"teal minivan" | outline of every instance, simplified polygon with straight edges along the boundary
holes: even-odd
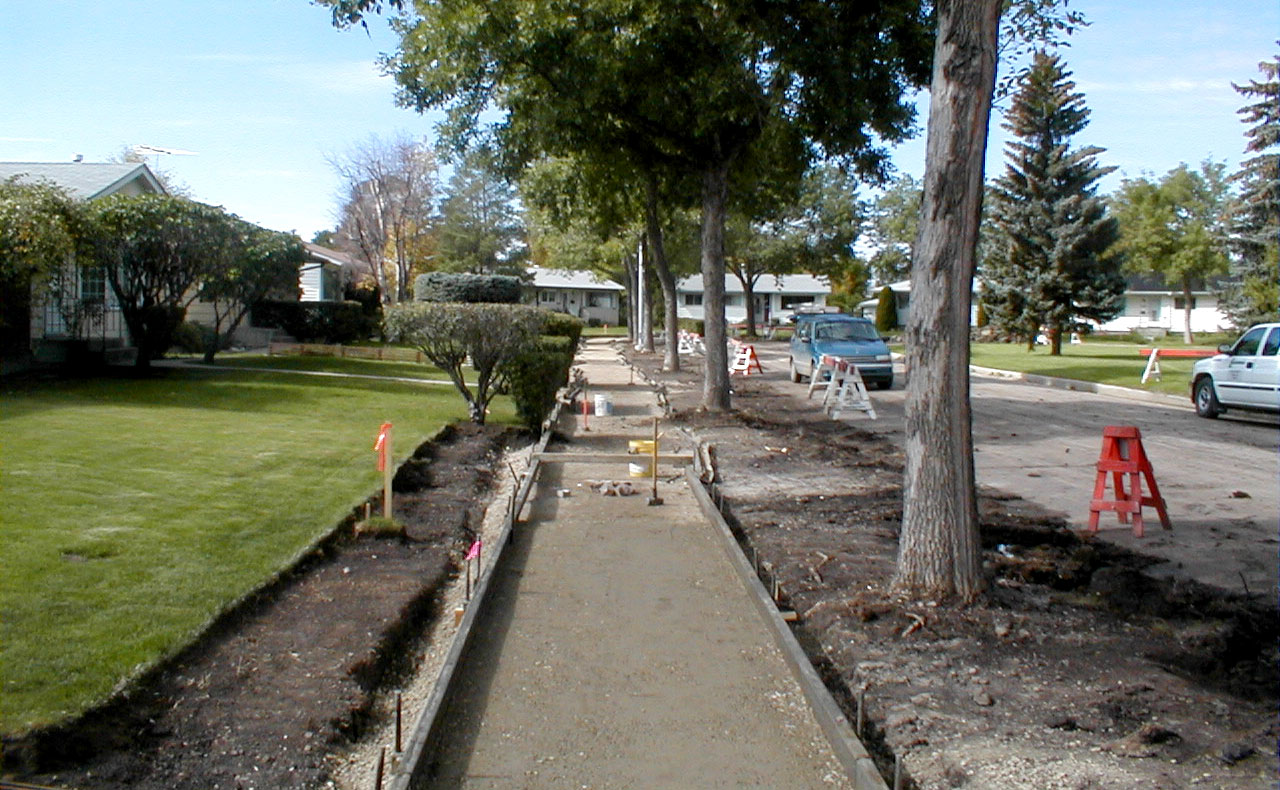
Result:
[[[821,357],[825,355],[837,357],[857,365],[861,378],[869,385],[873,384],[880,389],[890,389],[893,382],[893,370],[889,348],[869,319],[841,314],[797,314],[789,351],[790,361],[790,377],[793,383],[811,377]]]

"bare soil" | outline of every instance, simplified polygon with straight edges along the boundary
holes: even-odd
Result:
[[[971,606],[899,599],[890,593],[901,513],[902,436],[860,430],[855,417],[833,422],[811,403],[758,378],[734,379],[734,412],[719,415],[700,411],[701,369],[663,373],[660,355],[631,355],[633,364],[664,390],[673,418],[715,449],[721,492],[744,547],[758,552],[766,581],[778,581],[784,604],[798,613],[796,632],[853,722],[862,699],[865,741],[889,778],[899,758],[905,787],[932,788],[1271,788],[1277,783],[1277,614],[1275,603],[1203,585],[1193,579],[1143,574],[1157,560],[1096,537],[1083,537],[1032,504],[991,488],[979,492],[987,593]]]
[[[112,704],[56,731],[5,744],[2,776],[46,785],[79,788],[296,788],[329,786],[340,755],[379,719],[377,696],[411,671],[416,653],[406,648],[439,613],[441,592],[457,570],[489,498],[488,493],[503,444],[516,438],[506,429],[463,425],[448,429],[435,441],[422,445],[395,475],[395,520],[405,526],[405,535],[376,537],[356,533],[356,513],[325,544],[279,580],[222,618],[199,642],[165,664]]]
[[[676,421],[713,447],[731,521],[798,617],[796,632],[853,722],[862,700],[865,740],[890,778],[900,758],[906,788],[1262,788],[1276,785],[1277,615],[1274,603],[1143,570],[1157,560],[1098,538],[1084,539],[1028,502],[990,488],[980,498],[988,594],[970,607],[899,599],[889,594],[901,509],[901,441],[861,429],[854,420],[830,421],[811,404],[756,379],[735,380],[735,412],[700,413],[701,371],[662,374],[658,357],[640,354],[632,363],[662,385]],[[4,745],[3,777],[73,788],[235,788],[330,787],[353,742],[382,723],[383,695],[411,671],[417,652],[406,646],[440,615],[441,599],[487,502],[499,451],[510,435],[462,426],[418,451],[397,477],[397,520],[408,526],[403,538],[356,536],[350,523],[297,568],[221,620],[206,636],[108,707],[62,729]]]

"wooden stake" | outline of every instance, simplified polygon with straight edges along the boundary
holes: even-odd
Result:
[[[397,692],[396,703],[395,738],[395,752],[398,753],[402,752],[402,695]]]
[[[384,480],[384,518],[389,520],[392,518],[393,506],[392,495],[393,461],[392,428],[388,427],[385,437],[385,443],[383,451],[385,460],[383,472]]]
[[[654,506],[663,504],[663,500],[658,495],[658,441],[659,437],[658,428],[658,417],[653,417],[653,438],[651,450],[652,495],[647,505]]]
[[[385,747],[382,747],[376,769],[375,778],[374,790],[381,790],[383,780],[385,765]]]

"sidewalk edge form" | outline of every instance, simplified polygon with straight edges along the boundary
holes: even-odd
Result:
[[[692,467],[686,467],[685,478],[705,517],[715,527],[727,556],[767,625],[805,695],[819,725],[856,790],[888,790],[888,786],[881,776],[869,754],[854,732],[848,720],[828,690],[752,568],[727,523],[698,478],[698,472]]]

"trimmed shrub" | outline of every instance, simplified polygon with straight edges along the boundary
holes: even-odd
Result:
[[[370,333],[370,320],[365,314],[363,306],[357,302],[321,302],[265,301],[255,304],[251,312],[251,322],[253,326],[281,329],[300,342],[340,344],[349,343],[367,338]]]
[[[441,272],[433,272],[417,276],[414,282],[414,301],[437,302],[487,303],[500,303],[513,304],[521,301],[521,281],[517,277],[494,275],[481,275]]]
[[[185,321],[175,329],[172,339],[172,347],[185,353],[202,353],[206,346],[207,336],[211,331],[198,324]]]
[[[700,319],[678,318],[678,328],[701,336],[705,336],[705,321]]]
[[[507,372],[507,386],[516,408],[517,416],[526,427],[536,433],[553,408],[557,391],[567,384],[577,342],[565,336],[543,335],[535,346],[517,355],[511,362]]]
[[[581,320],[567,314],[544,310],[545,316],[545,321],[542,331],[544,335],[570,338],[569,348],[571,353],[577,349],[584,325]]]
[[[886,285],[879,292],[875,323],[877,331],[883,334],[890,332],[898,327],[897,316],[896,298],[891,288]]]

